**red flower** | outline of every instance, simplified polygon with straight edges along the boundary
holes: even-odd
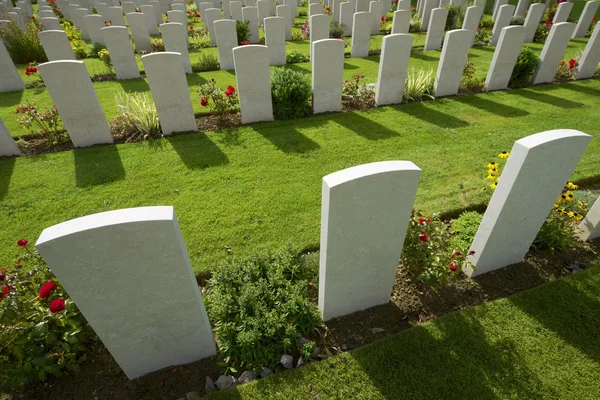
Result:
[[[29,242],[25,239],[19,239],[17,243],[19,247],[23,247],[27,245],[28,243]]]
[[[243,46],[251,44],[250,43],[246,41],[245,41],[240,44]]]
[[[574,68],[576,64],[576,60],[572,59],[570,59],[569,64],[569,68],[572,69]]]
[[[461,255],[460,251],[455,251],[454,254],[456,256],[460,256]]]
[[[429,236],[423,232],[422,231],[419,235],[419,240],[421,240],[423,242],[427,242],[429,238]]]
[[[426,218],[419,218],[418,222],[420,226],[421,225],[424,225],[427,220]]]
[[[596,18],[594,18],[593,17],[592,22],[596,22]]]
[[[204,98],[206,97],[202,97],[200,100],[200,104],[204,107],[206,107],[208,103],[206,99]]]
[[[56,299],[51,302],[50,303],[49,308],[52,313],[56,313],[62,311],[65,307],[65,302],[63,299],[59,298],[60,299]]]
[[[49,297],[52,292],[56,289],[56,282],[52,281],[50,281],[42,285],[42,286],[39,292],[39,297],[42,299]]]
[[[383,15],[381,18],[381,22],[385,22],[385,18]]]
[[[551,20],[549,20],[544,24],[548,27],[553,25],[551,24],[553,24]]]
[[[2,292],[1,294],[0,292],[0,299],[8,295],[10,288],[9,286],[5,286]]]
[[[449,269],[452,271],[456,271],[457,269],[456,265],[453,262],[451,265],[450,263]]]
[[[228,98],[229,97],[233,94],[235,93],[235,89],[232,85],[228,86],[226,91],[225,94]]]
[[[5,274],[0,274],[0,281],[4,281],[6,277]]]
[[[194,15],[194,17],[199,18],[200,18],[200,15],[197,11]]]
[[[470,250],[468,254],[469,255],[474,255],[475,253],[475,251],[474,250]]]

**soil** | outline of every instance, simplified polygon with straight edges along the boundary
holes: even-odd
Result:
[[[511,295],[526,290],[588,268],[593,260],[597,261],[600,239],[586,244],[581,243],[566,253],[530,252],[523,262],[470,279],[462,275],[447,286],[437,289],[418,282],[413,282],[401,266],[398,270],[390,303],[329,321],[321,331],[321,336],[316,339],[321,352],[320,359],[373,342],[422,322],[430,320],[447,313]],[[44,384],[31,384],[21,392],[8,395],[0,395],[0,400],[30,400],[42,398],[46,400],[66,400],[88,398],[96,400],[108,399],[115,400],[135,399],[170,400],[181,398],[191,391],[204,392],[205,377],[210,376],[215,380],[220,374],[222,369],[213,358],[182,366],[167,368],[130,382],[98,339],[91,347],[86,360],[78,373],[60,378]],[[208,276],[197,277],[201,287]]]

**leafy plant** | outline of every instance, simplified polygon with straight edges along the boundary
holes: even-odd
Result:
[[[203,30],[197,29],[195,34],[191,35],[189,41],[191,49],[196,49],[207,48],[212,47],[212,42],[211,44],[210,38],[207,32]],[[191,30],[187,32],[193,32]]]
[[[338,23],[336,22],[332,22],[330,26],[330,38],[342,38],[344,32],[344,28]]]
[[[557,69],[555,73],[554,80],[559,81],[566,81],[575,79],[574,75],[575,69],[579,62],[575,59],[570,59],[568,63],[563,60],[561,60]]]
[[[279,120],[286,120],[306,117],[312,115],[312,107],[309,101],[312,96],[312,91],[311,84],[307,79],[305,75],[299,72],[283,68],[275,68],[271,73],[271,92],[274,117]]]
[[[92,336],[93,332],[73,302],[39,255],[27,248],[27,240],[21,239],[17,244],[27,251],[15,264],[12,268],[0,268],[0,387],[9,387],[18,388],[30,380],[39,380],[44,381],[50,376],[59,376],[68,371],[78,371],[80,359],[86,349],[86,344]]]
[[[117,116],[121,117],[122,125],[122,132],[113,132],[113,134],[127,136],[130,140],[134,140],[140,137],[148,138],[149,137],[159,137],[162,132],[160,127],[158,115],[153,101],[148,93],[142,93],[132,92],[134,93],[119,92],[116,98],[117,107],[119,112]]]
[[[111,60],[110,55],[107,49],[103,49],[98,52],[98,56],[100,60],[104,63],[105,66],[108,71],[112,71],[113,68]]]
[[[510,25],[524,25],[524,17],[514,16],[511,18]]]
[[[450,30],[457,29],[459,17],[461,16],[461,9],[459,5],[453,4],[449,4],[445,6],[444,7],[448,9],[448,16],[446,21],[445,30]]]
[[[491,40],[490,36],[489,31],[479,27],[476,31],[474,42],[476,43],[480,43],[487,44]]]
[[[416,13],[412,15],[409,26],[409,32],[412,33],[420,32],[421,30],[421,25],[422,21],[420,17]]]
[[[218,59],[216,55],[210,54],[203,54],[200,58],[198,62],[194,63],[192,66],[192,71],[196,73],[198,72],[215,71],[220,69],[220,64]]]
[[[249,31],[249,21],[236,21],[236,31],[238,43],[238,45],[242,45],[242,43],[247,42],[249,39],[250,32]]]
[[[342,89],[342,105],[345,110],[356,110],[370,108],[375,106],[375,91],[372,85],[361,83],[361,79],[365,76],[357,74],[353,76],[351,80],[345,80]]]
[[[539,25],[536,29],[533,40],[533,42],[540,43],[544,43],[546,40],[548,36],[552,26],[552,21],[550,20],[544,23]]]
[[[556,2],[549,8],[547,8],[542,19],[542,22],[548,22],[548,21],[552,22],[557,11],[560,2]]]
[[[308,15],[306,11],[299,11],[298,14],[299,17],[307,17],[307,15]]]
[[[456,219],[451,221],[451,225],[450,232],[454,235],[451,239],[451,247],[459,249],[466,249],[470,247],[483,218],[483,215],[474,211],[464,212]]]
[[[308,62],[309,61],[309,57],[303,53],[298,50],[292,50],[286,53],[286,63],[289,64]]]
[[[483,90],[483,78],[476,77],[476,69],[474,64],[469,58],[465,64],[462,77],[460,82],[460,86],[459,88],[461,92],[465,92],[470,93],[477,92]]]
[[[26,64],[33,61],[46,62],[48,58],[38,37],[38,31],[41,29],[36,19],[28,21],[24,31],[17,22],[11,20],[7,23],[4,23],[0,29],[0,35],[12,60],[16,64]]]
[[[88,57],[91,58],[99,58],[99,54],[102,50],[106,50],[106,47],[103,45],[99,43],[93,43],[91,48],[88,53]]]
[[[523,46],[521,49],[511,75],[508,86],[513,89],[527,87],[536,68],[538,63],[538,57],[529,47]]]
[[[223,127],[227,126],[229,122],[229,115],[235,112],[238,105],[238,96],[234,86],[228,86],[226,92],[216,86],[216,82],[213,78],[209,82],[199,85],[200,103],[202,107],[207,107],[216,119],[218,126]]]
[[[491,16],[485,15],[484,15],[481,20],[479,26],[480,28],[485,29],[492,29],[494,24],[494,22],[491,18]],[[493,6],[493,2],[486,3],[486,7],[487,5],[488,4],[492,4]],[[491,12],[489,13],[486,12],[486,14],[491,14]]]
[[[319,310],[308,300],[309,285],[315,285],[317,277],[316,270],[309,269],[302,256],[289,247],[287,249],[267,254],[258,254],[240,261],[230,260],[219,265],[213,272],[212,278],[208,281],[205,299],[207,311],[213,324],[219,351],[229,369],[235,372],[239,367],[250,370],[259,370],[263,367],[273,368],[279,364],[281,356],[297,348],[296,336],[312,334],[315,327],[322,325]],[[300,351],[309,352],[303,344]]]
[[[424,98],[434,100],[433,91],[434,82],[433,73],[430,69],[428,71],[421,69],[416,70],[412,67],[409,73],[408,73],[404,88],[404,99],[408,102],[415,102],[422,101]]]
[[[41,110],[39,108],[34,102],[27,100],[26,103],[19,105],[14,113],[18,115],[18,123],[30,132],[36,134],[50,138],[52,141],[61,139],[65,131],[64,125],[55,106]]]

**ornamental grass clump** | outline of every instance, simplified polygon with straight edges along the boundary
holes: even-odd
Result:
[[[199,85],[198,92],[200,96],[200,106],[207,108],[210,112],[211,116],[215,118],[218,127],[227,127],[230,123],[231,114],[236,112],[238,105],[238,97],[236,89],[230,85],[225,91],[222,89],[216,86],[216,82],[213,77],[209,82]]]
[[[304,257],[290,247],[286,249],[268,254],[258,254],[240,261],[229,260],[217,266],[207,284],[205,298],[206,308],[214,329],[220,356],[223,360],[222,365],[229,371],[235,372],[241,369],[259,371],[264,367],[273,369],[277,367],[282,355],[297,351],[308,353],[309,348],[314,348],[314,344],[307,346],[297,344],[297,335],[307,336],[316,334],[315,328],[322,325],[320,313],[315,305],[309,301],[309,290],[316,287],[317,277],[317,270],[309,267]]]
[[[2,25],[0,29],[0,35],[12,60],[16,64],[26,64],[33,61],[46,62],[48,59],[37,33],[41,30],[38,20],[34,18],[28,21],[24,30],[18,23],[12,20]]]
[[[430,70],[426,71],[422,69],[416,70],[412,67],[406,78],[404,89],[404,101],[409,102],[417,102],[422,101],[425,99],[434,100],[433,91],[434,85],[433,72]]]
[[[152,99],[148,93],[132,93],[120,92],[116,97],[117,108],[119,112],[118,116],[113,119],[109,125],[112,133],[116,136],[126,136],[129,142],[141,139],[155,138],[160,137],[162,133],[156,108]]]
[[[11,268],[0,268],[0,388],[19,388],[32,379],[44,381],[51,376],[59,376],[65,373],[78,370],[81,358],[87,348],[86,344],[93,336],[93,332],[80,312],[38,253],[28,249],[28,240],[22,239],[16,243],[26,252]]]

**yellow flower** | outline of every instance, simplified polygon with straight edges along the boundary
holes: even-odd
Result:
[[[497,156],[502,159],[507,159],[509,157],[510,153],[506,151],[503,151]]]
[[[495,189],[497,187],[497,183],[492,183],[490,186],[490,188]]]
[[[588,204],[587,202],[583,202],[578,200],[578,204],[579,208],[583,211],[587,210]]]
[[[487,190],[484,186],[481,190],[482,192],[486,192]]]
[[[568,190],[576,190],[580,187],[578,185],[574,184],[575,183],[569,181],[565,186]]]
[[[559,208],[559,205],[558,204],[554,204],[553,207],[553,209],[555,209]]]
[[[499,166],[499,163],[494,162],[490,162],[487,167],[489,168],[487,169],[491,169],[496,168]]]
[[[488,173],[489,175],[496,176],[498,172],[497,168],[490,168],[492,169],[488,169]]]
[[[566,202],[567,201],[567,197],[564,193],[560,195],[557,200],[558,203]]]
[[[494,175],[488,175],[486,179],[492,181],[496,180],[496,176]]]
[[[578,213],[574,211],[568,212],[568,216],[576,220],[577,221],[579,221],[583,219],[583,216]]]
[[[570,191],[568,191],[564,193],[567,202],[575,201],[575,197],[573,193]]]
[[[563,216],[565,213],[565,209],[563,208],[559,208],[554,211],[558,214],[556,215]]]

